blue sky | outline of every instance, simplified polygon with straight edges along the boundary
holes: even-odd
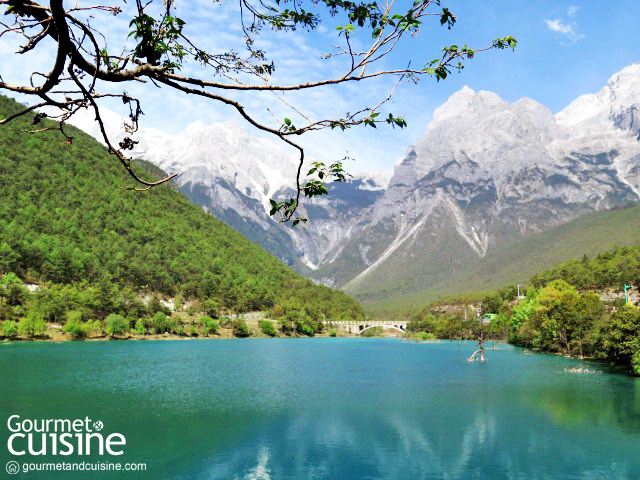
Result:
[[[437,57],[442,46],[455,43],[478,47],[485,46],[498,36],[513,35],[520,41],[516,51],[491,51],[478,56],[469,63],[464,70],[439,83],[425,77],[417,85],[401,84],[392,103],[385,111],[406,115],[410,127],[404,130],[380,127],[376,130],[361,127],[344,133],[333,131],[308,134],[299,139],[312,157],[330,160],[342,157],[347,151],[357,162],[348,168],[355,171],[392,167],[409,145],[423,135],[434,109],[465,84],[475,90],[491,90],[510,102],[526,96],[542,103],[556,113],[581,94],[595,92],[602,88],[610,76],[624,67],[640,60],[640,29],[640,3],[636,0],[616,0],[606,3],[591,0],[573,1],[550,0],[442,1],[459,17],[456,26],[450,32],[436,22],[424,24],[419,35],[401,44],[387,64],[403,65],[410,59],[416,66]],[[273,81],[290,83],[336,75],[340,71],[339,62],[320,60],[320,53],[329,51],[330,45],[338,40],[334,19],[311,34],[300,32],[290,35],[266,33],[259,43],[272,53],[278,70]],[[228,107],[165,89],[159,90],[148,85],[126,87],[143,101],[144,125],[177,134],[193,121],[208,123],[230,119],[242,125],[242,120]],[[186,32],[211,51],[238,45],[239,28],[236,3],[224,2],[220,6],[208,0],[178,1],[176,13],[187,21]],[[393,83],[381,80],[286,95],[286,100],[317,118],[356,110],[385,97]],[[11,56],[16,46],[4,38],[0,40],[0,72],[5,80],[23,79],[33,66],[47,70],[52,52],[37,52],[28,58]],[[267,106],[278,116],[297,116],[271,94],[234,96],[261,120],[272,121]],[[121,44],[128,31],[128,20],[125,14],[115,18],[106,14],[95,18],[94,25],[106,32],[110,45]],[[353,42],[367,39],[365,32]],[[116,111],[122,105],[106,104]]]

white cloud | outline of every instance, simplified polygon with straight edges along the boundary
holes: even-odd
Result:
[[[579,9],[579,7],[577,6],[570,6],[568,9],[568,15],[570,16],[574,16],[577,12]]]
[[[570,42],[570,43],[574,43],[586,36],[576,32],[577,25],[575,22],[569,23],[565,23],[560,19],[555,19],[553,20],[544,20],[548,28],[553,31],[561,34],[565,36]]]

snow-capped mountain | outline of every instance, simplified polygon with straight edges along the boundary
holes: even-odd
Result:
[[[640,64],[631,65],[615,75],[599,93],[582,96],[555,116],[542,105],[526,97],[510,104],[494,93],[463,88],[436,110],[424,136],[408,148],[406,156],[392,171],[363,173],[346,184],[332,184],[331,194],[304,205],[303,213],[311,219],[308,224],[293,229],[276,224],[267,214],[269,198],[291,195],[296,159],[271,141],[253,137],[233,123],[211,125],[193,124],[180,134],[168,135],[146,128],[133,137],[139,142],[134,153],[170,173],[181,172],[177,183],[190,199],[315,280],[333,286],[341,286],[365,299],[413,291],[429,286],[460,271],[490,251],[523,236],[557,226],[589,211],[607,209],[640,201]],[[91,117],[76,119],[75,124],[95,135]],[[107,123],[113,133],[121,129],[122,121],[109,116]]]
[[[385,193],[371,211],[367,221],[352,229],[350,244],[345,246],[345,255],[336,257],[336,263],[357,262],[360,273],[346,283],[347,290],[370,298],[425,288],[464,269],[476,259],[514,239],[564,223],[588,211],[607,209],[639,201],[640,174],[640,120],[636,111],[640,105],[640,64],[635,64],[614,75],[598,94],[582,96],[555,116],[541,104],[526,98],[510,104],[492,93],[463,88],[436,111],[425,135],[409,148],[405,158],[397,167]],[[353,257],[353,250],[376,253]]]
[[[297,153],[283,151],[277,142],[249,135],[243,128],[231,121],[209,125],[196,122],[189,125],[183,132],[173,135],[166,134],[154,129],[142,128],[132,135],[125,133],[124,119],[113,112],[103,108],[101,116],[112,144],[116,144],[125,136],[129,136],[137,143],[128,155],[149,161],[170,174],[179,173],[175,183],[192,201],[256,242],[285,262],[307,273],[323,263],[348,230],[351,217],[356,217],[360,211],[372,205],[387,185],[392,171],[372,171],[356,176],[347,183],[329,185],[333,195],[306,203],[300,210],[302,215],[313,218],[314,222],[292,229],[276,222],[268,215],[270,199],[293,196],[297,166]],[[91,110],[83,110],[72,117],[71,123],[102,142],[101,134]]]

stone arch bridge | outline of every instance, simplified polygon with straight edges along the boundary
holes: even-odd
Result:
[[[386,329],[394,329],[401,333],[405,333],[407,327],[408,321],[400,320],[383,320],[379,321],[369,320],[365,320],[361,321],[325,321],[324,325],[330,328],[336,328],[352,334],[360,334],[367,330],[376,327],[382,327]]]

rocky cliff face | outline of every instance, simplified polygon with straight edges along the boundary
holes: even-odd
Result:
[[[405,157],[392,171],[364,174],[345,184],[332,184],[332,194],[306,205],[303,212],[313,220],[300,228],[292,229],[276,224],[267,214],[269,198],[290,194],[296,159],[282,152],[274,142],[252,137],[232,123],[209,126],[193,123],[181,135],[172,136],[148,129],[139,132],[136,154],[171,172],[182,172],[177,182],[190,199],[313,279],[332,286],[341,286],[367,300],[425,288],[459,271],[488,252],[516,238],[556,226],[589,211],[607,209],[640,201],[640,64],[635,64],[614,75],[600,93],[582,96],[555,116],[544,106],[528,98],[509,104],[492,92],[477,92],[465,87],[436,110],[424,136],[408,149]],[[86,120],[77,122],[86,130],[92,128]],[[115,131],[120,126],[113,120],[108,122]]]

